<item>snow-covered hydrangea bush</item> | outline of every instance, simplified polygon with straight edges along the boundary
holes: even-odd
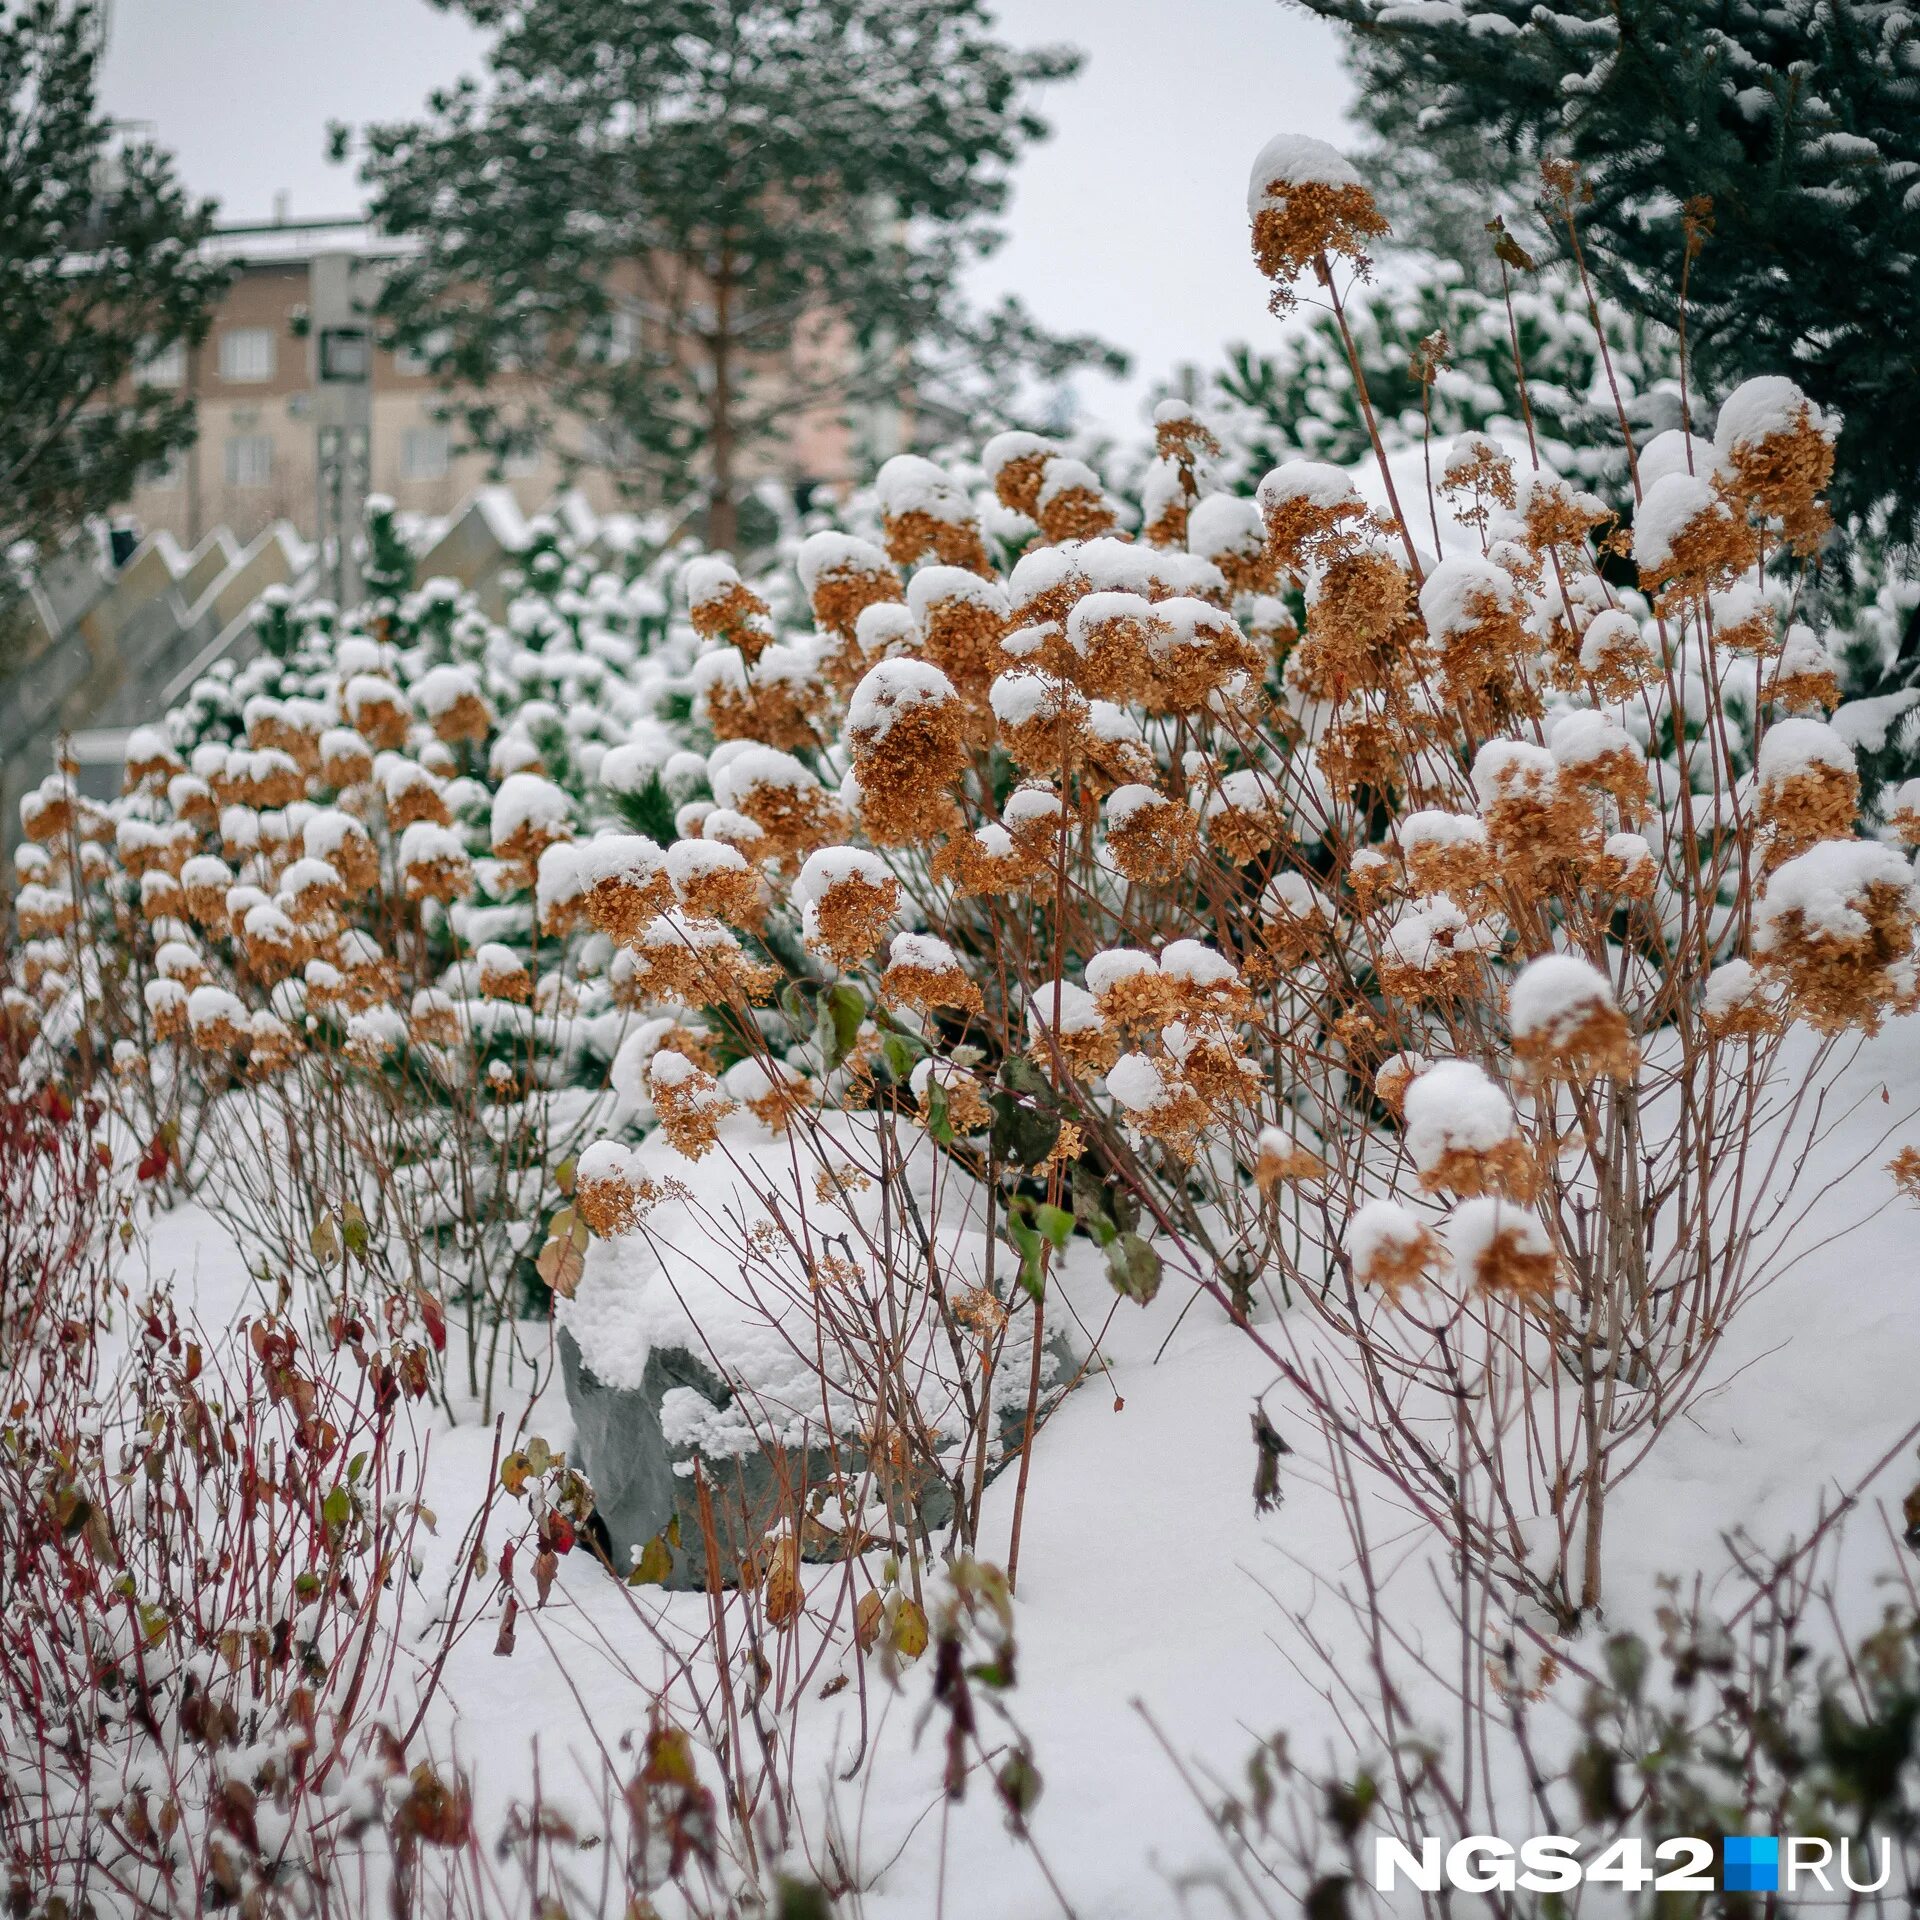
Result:
[[[18,1018],[68,1045],[71,1010],[108,990],[82,931],[101,931],[139,995],[118,1073],[169,1090],[223,1071],[238,1098],[278,1089],[288,1117],[314,1111],[309,1080],[376,1090],[409,1146],[388,1164],[449,1219],[533,1217],[562,1160],[576,1201],[540,1254],[561,1323],[600,1382],[636,1386],[662,1346],[697,1353],[720,1398],[679,1387],[663,1421],[693,1453],[834,1452],[840,1479],[789,1520],[850,1547],[911,1523],[890,1488],[944,1484],[958,1543],[971,1547],[983,1474],[1030,1443],[1059,1374],[1048,1281],[1065,1260],[1099,1261],[1121,1294],[1150,1297],[1168,1273],[1211,1294],[1264,1344],[1289,1388],[1509,1587],[1568,1619],[1599,1598],[1606,1493],[1685,1402],[1738,1300],[1761,1277],[1746,1174],[1762,1109],[1804,1116],[1827,1050],[1913,1006],[1912,796],[1868,823],[1831,656],[1800,614],[1799,571],[1821,535],[1836,425],[1778,375],[1732,393],[1709,434],[1671,431],[1635,445],[1614,498],[1551,468],[1524,439],[1470,430],[1435,441],[1417,494],[1376,433],[1366,472],[1295,458],[1240,492],[1210,423],[1167,401],[1137,503],[1073,453],[1029,432],[993,436],[963,472],[904,455],[877,474],[867,529],[814,532],[769,580],[708,554],[679,569],[670,623],[632,587],[558,564],[495,621],[429,587],[357,622],[307,615],[299,639],[136,742],[120,803],[91,809],[59,777],[27,801]],[[1291,139],[1262,155],[1249,197],[1255,255],[1282,309],[1308,288],[1336,325],[1385,218],[1337,154]],[[522,1157],[471,1196],[434,1128],[452,1086]],[[1450,1492],[1460,1410],[1471,1407],[1489,1492],[1472,1506]],[[1348,1371],[1298,1362],[1286,1304],[1343,1342]]]

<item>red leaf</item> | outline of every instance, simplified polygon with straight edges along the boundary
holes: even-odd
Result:
[[[149,1182],[164,1178],[170,1164],[170,1151],[164,1133],[155,1136],[137,1166],[136,1172],[139,1182]]]

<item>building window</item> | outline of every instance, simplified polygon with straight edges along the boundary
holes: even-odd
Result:
[[[224,458],[226,483],[233,487],[258,487],[267,485],[272,479],[273,445],[271,436],[263,433],[229,435],[225,443]]]
[[[219,343],[219,371],[224,380],[235,382],[259,382],[272,379],[275,369],[275,341],[273,332],[267,328],[242,328],[222,332]]]
[[[445,477],[449,469],[451,453],[449,433],[445,427],[428,425],[407,428],[403,434],[401,463],[402,477],[408,480],[433,480]]]
[[[396,345],[393,350],[393,359],[396,372],[409,377],[426,377],[432,374],[434,361],[452,350],[452,336],[449,329],[443,327],[431,330],[417,345]]]
[[[186,353],[184,341],[177,339],[159,347],[142,351],[136,370],[136,382],[154,388],[178,388],[185,379]]]
[[[176,488],[181,484],[184,473],[184,461],[180,451],[175,449],[142,467],[137,478],[139,488],[150,490],[168,490]]]
[[[587,356],[607,366],[623,366],[633,358],[640,345],[640,320],[636,311],[618,306],[594,324],[586,343]]]

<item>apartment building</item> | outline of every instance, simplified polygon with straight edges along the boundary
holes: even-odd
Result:
[[[157,384],[188,388],[197,404],[198,441],[140,484],[126,509],[143,533],[165,530],[190,547],[222,525],[243,542],[282,519],[311,540],[317,531],[318,511],[314,404],[316,343],[307,329],[315,258],[348,253],[377,268],[403,248],[359,221],[285,221],[220,229],[206,244],[236,269],[204,342],[191,352],[178,345],[149,363],[143,377]],[[564,476],[551,452],[529,453],[493,476],[483,455],[456,453],[457,431],[435,417],[442,396],[421,365],[409,356],[374,347],[371,358],[370,490],[392,496],[404,512],[447,516],[490,476],[506,483],[525,512],[550,499]],[[888,438],[886,423],[862,422],[866,445],[836,412],[797,410],[784,446],[770,463],[769,474],[790,485],[846,485],[875,433]],[[611,478],[589,466],[573,482],[597,512],[619,505]],[[564,423],[571,445],[590,454],[600,441],[595,422]]]

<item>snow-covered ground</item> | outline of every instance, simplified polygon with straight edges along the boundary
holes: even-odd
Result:
[[[1010,1839],[987,1782],[975,1781],[963,1805],[942,1806],[940,1725],[927,1717],[931,1662],[907,1669],[894,1696],[874,1674],[877,1743],[855,1780],[838,1781],[858,1743],[857,1689],[817,1697],[845,1657],[831,1654],[812,1679],[793,1768],[822,1831],[828,1802],[867,1890],[855,1910],[876,1920],[989,1914],[1008,1920],[1061,1912],[1112,1918],[1228,1910],[1206,1884],[1223,1855],[1153,1729],[1191,1766],[1236,1780],[1254,1742],[1283,1729],[1309,1770],[1344,1752],[1311,1637],[1352,1654],[1354,1550],[1316,1432],[1292,1411],[1253,1341],[1172,1277],[1150,1309],[1114,1301],[1095,1261],[1075,1256],[1055,1290],[1096,1333],[1105,1363],[1054,1413],[1037,1448],[1025,1518],[1016,1609],[1020,1677],[1009,1702],[1044,1778],[1029,1850]],[[1737,1594],[1730,1540],[1744,1533],[1772,1551],[1803,1535],[1919,1417],[1920,1277],[1912,1210],[1882,1168],[1895,1149],[1920,1135],[1920,1022],[1904,1020],[1864,1045],[1827,1100],[1828,1134],[1799,1174],[1791,1264],[1742,1310],[1718,1352],[1711,1383],[1617,1495],[1609,1525],[1608,1618],[1586,1636],[1649,1623],[1661,1575],[1701,1576],[1710,1594]],[[513,1657],[495,1655],[495,1616],[474,1620],[452,1654],[427,1737],[472,1774],[483,1835],[534,1788],[589,1833],[599,1829],[604,1755],[624,1778],[669,1644],[691,1645],[708,1625],[706,1596],[619,1587],[582,1552],[565,1559],[549,1605],[522,1613]],[[206,1214],[190,1206],[156,1220],[128,1253],[133,1276],[167,1276],[209,1327],[243,1312],[251,1287],[238,1252]],[[484,1497],[494,1437],[483,1425],[444,1425],[432,1434],[426,1498],[440,1522],[420,1590],[427,1601],[447,1584],[464,1526]],[[1377,1564],[1390,1570],[1396,1620],[1413,1642],[1443,1647],[1451,1630],[1426,1535],[1377,1492],[1367,1522]],[[1841,1612],[1854,1625],[1874,1615],[1893,1546],[1876,1502],[1899,1503],[1912,1461],[1898,1456],[1853,1519],[1833,1566]],[[1255,1514],[1249,1412],[1259,1395],[1289,1443],[1278,1510]],[[984,1551],[1008,1540],[1015,1484],[1008,1473],[989,1490]],[[526,1431],[566,1445],[567,1412],[557,1386],[527,1412]],[[503,1502],[488,1552],[524,1514]],[[840,1582],[842,1569],[808,1567],[806,1584]],[[1432,1728],[1444,1743],[1450,1726],[1434,1702]],[[416,1602],[412,1630],[426,1633],[428,1608]]]

